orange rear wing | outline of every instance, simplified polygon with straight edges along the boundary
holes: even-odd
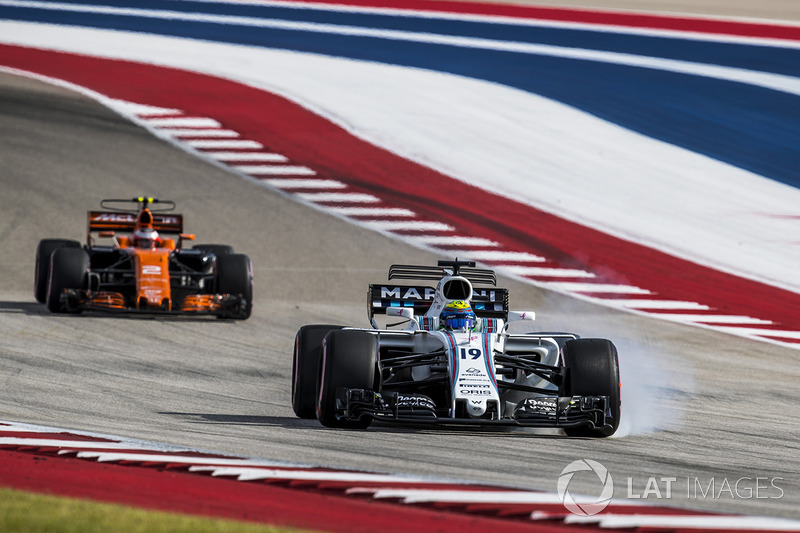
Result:
[[[109,211],[88,211],[88,232],[105,231],[121,231],[132,232],[135,230],[137,215],[132,213],[117,212]],[[183,234],[183,215],[179,214],[163,214],[153,213],[153,228],[160,233],[175,234]]]

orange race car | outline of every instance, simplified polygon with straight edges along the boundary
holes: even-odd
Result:
[[[87,243],[83,247],[79,242],[65,239],[45,239],[40,241],[36,254],[35,279],[35,298],[55,313],[77,313],[89,309],[93,310],[179,314],[209,314],[224,318],[246,319],[251,315],[253,295],[252,265],[247,255],[235,253],[229,245],[196,245],[190,249],[183,249],[183,241],[194,240],[194,235],[183,233],[183,218],[182,214],[166,213],[175,209],[175,202],[144,197],[129,200],[107,199],[101,202],[102,211],[88,211]],[[95,236],[113,240],[109,245],[95,245]]]

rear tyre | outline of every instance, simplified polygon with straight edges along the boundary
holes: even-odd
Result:
[[[52,252],[51,258],[49,278],[47,292],[46,304],[49,310],[54,313],[79,313],[81,309],[68,307],[62,303],[61,296],[66,289],[82,290],[86,288],[89,268],[89,256],[83,248],[61,247]]]
[[[253,300],[253,283],[252,266],[249,257],[243,254],[226,254],[217,256],[217,294],[229,294],[241,296],[244,301],[243,307],[227,318],[246,319],[251,315]]]
[[[59,248],[64,247],[80,248],[80,243],[74,240],[62,239],[44,239],[39,242],[36,252],[35,269],[34,292],[36,301],[40,303],[46,303],[49,277],[50,271],[51,256],[54,251]]]
[[[233,247],[229,245],[215,244],[199,244],[192,247],[192,249],[212,253],[218,257],[224,255],[229,255],[234,253]]]
[[[317,418],[325,427],[338,428],[363,429],[369,426],[372,419],[367,416],[357,420],[344,420],[337,418],[336,390],[341,387],[353,389],[374,389],[374,385],[377,362],[378,345],[376,337],[364,331],[352,330],[337,330],[331,332],[325,337],[322,350],[317,391]]]
[[[570,436],[593,437],[607,437],[614,434],[620,423],[621,402],[618,357],[616,348],[611,341],[604,339],[579,339],[569,341],[565,344],[563,352],[566,369],[565,396],[608,396],[611,419],[611,428],[601,429],[589,429],[584,427],[574,428],[565,428],[566,434]]]
[[[322,350],[322,342],[324,338],[330,331],[342,329],[342,326],[326,325],[308,325],[300,328],[296,335],[294,349],[292,376],[292,406],[295,413],[299,418],[308,419],[316,419],[316,388]]]

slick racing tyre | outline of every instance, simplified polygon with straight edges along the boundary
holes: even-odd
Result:
[[[59,248],[64,247],[80,248],[80,243],[74,240],[62,239],[44,239],[39,242],[37,247],[35,263],[35,270],[34,291],[36,301],[40,303],[46,303],[47,297],[47,292],[50,270],[51,256],[54,251]]]
[[[619,371],[617,351],[613,343],[605,339],[578,339],[569,341],[565,344],[563,352],[566,371],[566,380],[564,388],[565,396],[608,396],[612,427],[604,429],[589,429],[584,427],[572,428],[565,428],[566,434],[570,436],[597,437],[606,437],[612,435],[619,427],[621,404]]]
[[[212,253],[218,257],[224,255],[229,255],[234,253],[233,247],[229,245],[213,244],[200,244],[192,247],[192,249]]]
[[[338,388],[363,389],[374,390],[374,385],[378,350],[377,339],[367,332],[354,330],[334,330],[325,337],[322,352],[317,390],[317,418],[325,427],[338,428],[363,429],[370,425],[372,419],[366,416],[356,420],[341,419],[337,417],[336,392]]]
[[[72,289],[81,290],[87,288],[87,282],[89,266],[89,257],[86,251],[81,248],[69,247],[61,247],[52,252],[51,258],[46,303],[49,310],[54,313],[79,313],[81,309],[71,309],[62,303],[61,296],[66,289]]]
[[[342,326],[326,325],[308,325],[300,328],[296,335],[294,349],[292,375],[292,406],[295,413],[299,418],[310,419],[316,418],[316,387],[322,349],[322,342],[324,338],[330,331],[342,329]]]
[[[244,307],[227,318],[242,319],[248,319],[252,311],[253,297],[253,283],[252,266],[249,257],[243,254],[224,254],[217,257],[217,293],[224,294],[240,295],[244,300]]]

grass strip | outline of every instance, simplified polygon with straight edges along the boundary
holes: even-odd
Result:
[[[148,510],[115,504],[34,493],[4,488],[0,488],[0,531],[7,533],[103,533],[111,531],[118,533],[298,533],[302,530],[277,527],[240,521]]]

